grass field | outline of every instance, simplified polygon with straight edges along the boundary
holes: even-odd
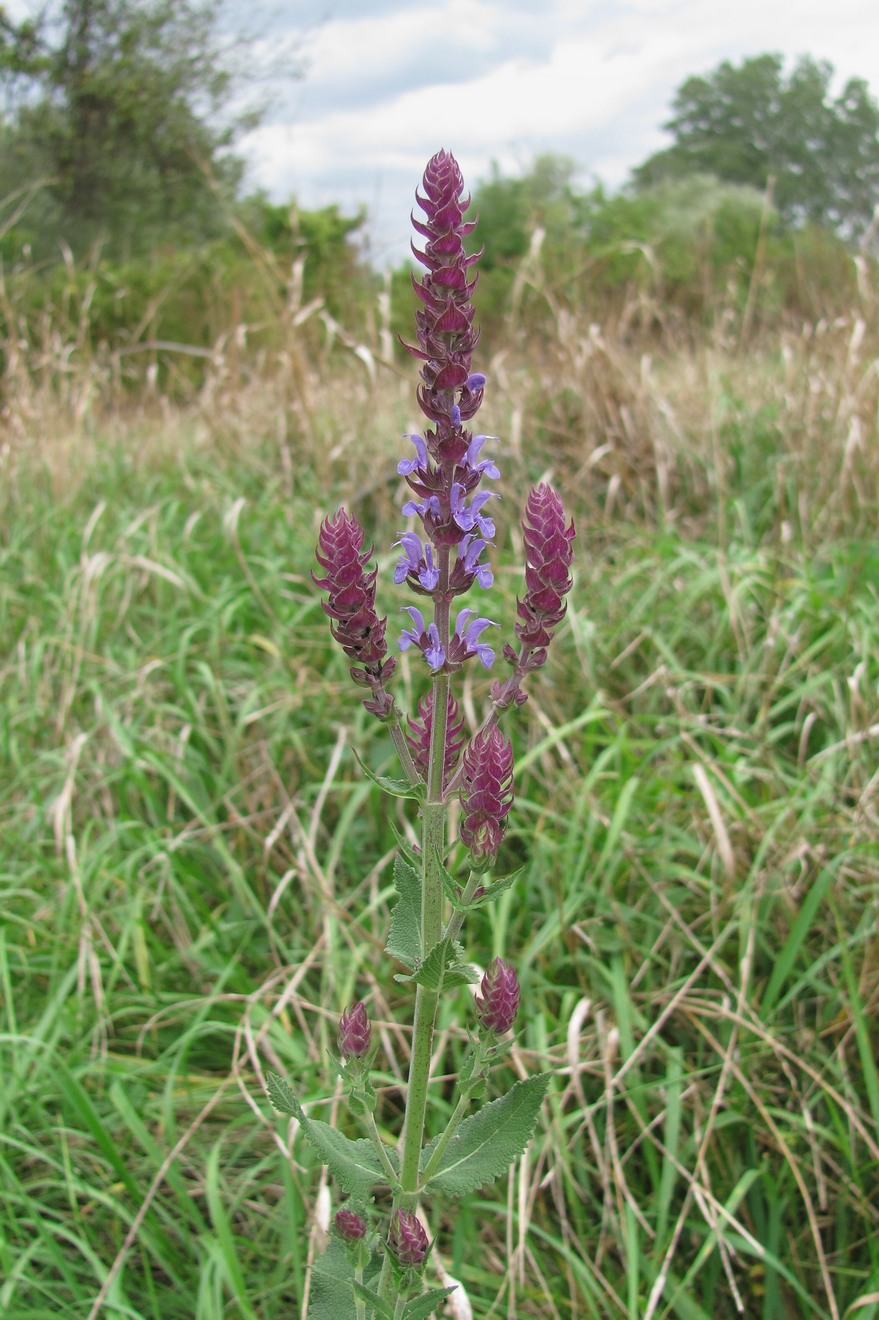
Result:
[[[845,319],[746,343],[719,331],[695,346],[660,341],[648,349],[569,317],[535,344],[518,327],[491,357],[483,425],[498,432],[504,486],[491,613],[511,630],[521,574],[516,490],[548,474],[578,525],[575,592],[548,669],[510,733],[518,750],[517,793],[503,860],[525,868],[516,890],[472,919],[467,948],[482,965],[498,953],[518,965],[524,1000],[511,1071],[557,1070],[531,1150],[490,1193],[429,1211],[442,1265],[463,1287],[475,1317],[869,1320],[879,1314],[879,1075],[877,1069],[879,810],[879,360],[874,299]],[[407,805],[383,799],[357,769],[355,746],[377,770],[392,769],[390,743],[359,706],[310,581],[318,519],[344,499],[366,524],[388,569],[398,528],[400,433],[413,428],[414,369],[376,356],[310,348],[291,331],[290,349],[270,369],[220,356],[190,406],[167,405],[158,394],[109,408],[101,363],[33,375],[7,351],[0,546],[0,1314],[8,1320],[101,1316],[150,1320],[298,1317],[333,1196],[309,1150],[267,1104],[264,1069],[283,1070],[322,1117],[344,1121],[325,1062],[341,1007],[364,996],[382,1039],[381,1129],[395,1134],[407,1055],[406,998],[384,957],[395,825],[405,829]],[[441,1021],[439,1073],[454,1073],[465,1035],[451,1006]],[[425,676],[402,658],[399,703],[413,710]],[[480,670],[468,679],[463,705],[475,721],[488,689]],[[380,599],[393,618],[404,599],[386,572]]]

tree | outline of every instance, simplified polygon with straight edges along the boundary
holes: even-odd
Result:
[[[37,20],[17,28],[0,12],[0,79],[19,88],[14,109],[6,118],[0,196],[41,175],[48,180],[38,227],[66,241],[76,253],[100,238],[115,255],[128,255],[184,230],[191,240],[218,231],[217,191],[232,196],[240,176],[240,164],[227,151],[240,124],[218,120],[230,90],[230,79],[213,40],[218,0],[62,0]]]
[[[864,79],[849,78],[838,97],[831,97],[832,65],[803,56],[785,77],[783,59],[776,53],[744,60],[739,67],[725,61],[711,75],[690,77],[678,88],[673,103],[674,117],[664,126],[676,139],[671,147],[654,155],[633,172],[636,188],[691,174],[711,174],[723,181],[765,189],[773,179],[773,200],[784,223],[792,227],[814,222],[853,237],[865,231],[879,202],[879,108]]]

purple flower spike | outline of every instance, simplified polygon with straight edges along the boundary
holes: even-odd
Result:
[[[426,781],[428,776],[430,748],[432,728],[433,693],[431,689],[418,703],[418,718],[409,717],[406,737],[416,768]],[[464,740],[463,733],[464,721],[454,696],[449,692],[444,756],[443,779],[444,784],[449,780],[457,765]]]
[[[342,1208],[336,1213],[334,1221],[337,1232],[347,1242],[355,1242],[363,1239],[367,1231],[367,1226],[364,1220],[354,1211],[347,1208]]]
[[[465,751],[460,796],[463,813],[460,835],[462,841],[470,851],[474,866],[485,870],[493,864],[506,830],[506,819],[513,801],[513,754],[510,742],[494,724],[489,730],[478,732]]]
[[[385,641],[386,618],[379,619],[375,609],[375,583],[377,570],[367,571],[366,567],[373,550],[363,550],[364,530],[357,520],[341,508],[334,515],[324,520],[320,529],[316,558],[326,574],[322,577],[311,574],[316,585],[327,591],[329,599],[320,603],[330,619],[332,635],[355,665],[348,671],[357,684],[372,688],[372,697],[364,702],[365,707],[382,719],[387,719],[393,711],[393,700],[384,687],[396,668],[396,660],[387,657],[387,645]]]
[[[416,194],[416,201],[425,214],[424,222],[412,217],[414,229],[426,240],[423,252],[413,247],[416,258],[428,269],[420,281],[413,276],[413,286],[421,304],[416,316],[418,347],[407,346],[423,363],[418,400],[424,414],[441,427],[454,430],[476,413],[483,395],[473,379],[470,360],[479,336],[473,328],[474,310],[471,298],[477,277],[469,272],[480,254],[466,255],[463,242],[476,226],[463,218],[471,200],[463,195],[463,178],[454,156],[442,149],[430,160],[423,176],[423,195]]]
[[[498,957],[492,961],[481,980],[480,992],[475,999],[477,1017],[484,1028],[499,1036],[510,1030],[515,1020],[520,1000],[520,989],[515,969]]]
[[[344,1059],[361,1059],[369,1050],[371,1035],[371,1027],[365,1004],[361,1001],[342,1013],[339,1021],[338,1034],[338,1042],[340,1053]]]
[[[566,528],[564,511],[561,499],[547,484],[541,484],[530,491],[523,516],[522,525],[527,560],[525,569],[526,595],[517,605],[519,621],[514,629],[523,646],[535,652],[533,659],[543,658],[529,667],[535,668],[544,663],[554,627],[561,621],[566,611],[565,597],[572,585],[570,573],[575,533],[573,522]]]
[[[406,1266],[419,1266],[423,1264],[429,1249],[429,1242],[425,1230],[415,1215],[403,1210],[396,1210],[392,1216],[387,1239],[389,1249],[400,1264]]]

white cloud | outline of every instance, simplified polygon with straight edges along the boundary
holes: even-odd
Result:
[[[778,0],[770,6],[765,0],[592,0],[546,0],[541,8],[496,0],[447,0],[394,10],[363,0],[353,16],[330,17],[305,43],[310,65],[286,121],[265,124],[246,140],[255,178],[279,198],[295,192],[303,205],[369,203],[380,243],[403,255],[412,193],[428,157],[441,145],[454,150],[471,185],[497,160],[506,170],[526,165],[542,150],[564,151],[614,186],[664,141],[661,131],[674,90],[687,75],[709,71],[721,61],[777,50],[792,60],[801,53],[831,60],[841,79],[860,74],[879,92],[879,29],[872,0]]]

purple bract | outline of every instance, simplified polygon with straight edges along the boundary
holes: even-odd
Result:
[[[483,1027],[497,1035],[502,1035],[511,1029],[517,1013],[520,999],[520,989],[515,969],[498,957],[492,961],[482,978],[480,985],[480,992],[475,999],[477,1016]]]
[[[344,1059],[361,1058],[366,1055],[369,1049],[371,1037],[371,1026],[365,1005],[361,1000],[341,1014],[338,1029],[338,1042],[340,1053]]]
[[[492,865],[506,830],[506,819],[513,801],[513,751],[509,739],[494,725],[486,731],[480,731],[470,743],[464,753],[460,795],[463,814],[460,830],[461,840],[470,851],[473,866],[483,868]]]

